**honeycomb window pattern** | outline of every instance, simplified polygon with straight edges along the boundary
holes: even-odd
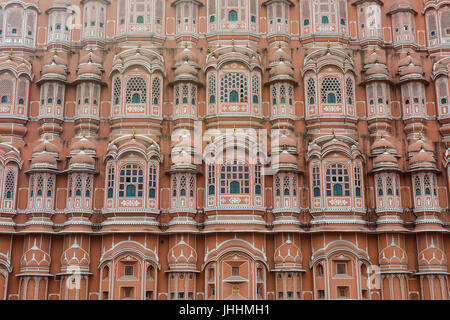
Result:
[[[222,103],[227,103],[232,102],[234,92],[238,94],[238,101],[236,102],[243,103],[248,103],[248,89],[247,80],[244,74],[235,72],[231,72],[223,76],[221,80],[221,89],[220,98]]]

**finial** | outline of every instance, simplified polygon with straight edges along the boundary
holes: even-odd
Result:
[[[410,49],[408,49],[407,52],[407,56],[410,56]]]
[[[384,139],[384,134],[381,134],[381,137],[379,138]]]
[[[336,138],[336,135],[335,130],[332,130],[333,139],[334,138]]]
[[[46,143],[44,143],[43,150],[43,151],[47,151],[46,148]]]
[[[0,144],[2,141],[2,137],[0,135]]]
[[[48,140],[48,133],[45,133],[44,138],[44,140]]]
[[[81,134],[84,139],[86,136],[86,132],[84,131],[82,131],[82,134]]]
[[[185,49],[189,48],[188,47],[188,45],[187,41],[184,45]]]
[[[207,52],[208,54],[211,53],[211,48],[209,45],[207,48]]]
[[[236,131],[236,124],[234,124],[233,131],[233,135],[235,135]]]
[[[11,48],[8,56],[8,60],[11,60],[12,59],[13,51]]]
[[[387,153],[389,152],[387,152],[388,148],[387,146],[384,146],[384,152]]]
[[[189,57],[187,55],[184,57],[184,61],[187,63],[189,61]]]
[[[135,139],[135,127],[133,127],[132,132],[132,138]]]
[[[330,51],[331,46],[330,41],[328,41],[327,46],[327,53],[331,53],[331,49]]]
[[[281,41],[278,45],[278,48],[281,49],[282,47]]]
[[[140,54],[141,44],[142,43],[138,43],[137,50],[136,48],[136,53]]]
[[[422,132],[419,132],[419,137],[418,135],[419,140],[422,140],[423,139]]]

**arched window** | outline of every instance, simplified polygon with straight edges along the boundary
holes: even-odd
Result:
[[[125,166],[120,170],[119,181],[119,197],[142,197],[144,188],[144,177],[142,168],[136,164],[130,164]]]
[[[190,177],[189,186],[189,195],[191,198],[194,197],[195,182],[195,178],[192,176]]]
[[[421,184],[420,179],[417,175],[415,178],[414,188],[415,186],[415,192],[416,196],[420,196],[421,194]]]
[[[313,188],[313,196],[316,197],[320,197],[321,195],[321,187],[320,174],[320,170],[318,165],[314,165],[312,169]]]
[[[221,194],[250,194],[250,183],[249,166],[243,162],[235,160],[231,162],[227,163],[221,167],[220,188]]]
[[[47,197],[52,197],[52,193],[54,184],[54,178],[55,177],[51,176],[49,178],[48,176],[47,183]]]
[[[328,24],[329,22],[329,20],[327,16],[322,16],[321,21],[322,24]]]
[[[329,93],[327,96],[327,103],[336,103],[336,95],[333,93]]]
[[[116,105],[120,104],[121,90],[122,85],[121,83],[121,79],[118,77],[114,79],[114,85],[113,89],[114,103]]]
[[[313,78],[309,78],[307,81],[307,95],[309,102],[310,105],[314,105],[315,104],[316,90],[315,82]]]
[[[213,164],[209,164],[208,167],[208,186],[209,184],[208,191],[208,195],[215,195],[215,185],[216,181],[215,172],[215,165]]]
[[[90,197],[91,183],[91,178],[89,177],[86,178],[85,187],[85,197],[89,198]]]
[[[15,184],[16,178],[15,172],[11,170],[9,170],[6,175],[5,178],[5,186],[4,197],[7,199],[12,199],[15,188]]]
[[[257,94],[256,96],[255,94],[253,97],[253,103],[259,103],[258,98]]]
[[[184,176],[182,176],[180,180],[180,196],[186,196],[186,177]]]
[[[112,199],[114,196],[114,185],[115,169],[113,165],[110,165],[108,170],[107,179],[107,195],[108,199]]]
[[[377,183],[378,194],[379,196],[383,196],[384,192],[383,191],[383,182],[382,177],[379,177]]]
[[[277,176],[275,180],[275,186],[276,192],[276,196],[280,196],[281,192],[280,194],[280,178],[277,174]]]
[[[240,102],[239,101],[239,96],[236,90],[232,90],[230,93],[229,100],[229,102],[234,103]]]
[[[337,184],[333,185],[333,196],[343,196],[343,189],[341,184]]]
[[[82,180],[80,176],[79,175],[76,179],[75,188],[75,196],[80,197],[81,197],[82,193]]]
[[[172,196],[175,197],[177,196],[177,178],[178,177],[174,176],[172,182]]]
[[[228,21],[232,22],[233,21],[237,21],[238,19],[238,15],[236,11],[234,10],[230,10],[228,14]]]
[[[144,22],[144,17],[142,16],[137,16],[136,23],[141,24],[145,23]]]
[[[240,183],[237,181],[232,181],[230,184],[230,194],[239,194],[240,192]]]
[[[8,103],[8,97],[6,96],[2,96],[1,101],[1,103]]]
[[[322,265],[320,263],[317,267],[317,276],[319,277],[323,277],[324,275],[324,270]]]
[[[327,168],[326,175],[326,186],[327,196],[350,196],[350,181],[347,168],[341,164],[332,164]]]
[[[353,91],[354,93],[353,86],[353,82],[351,78],[347,78],[346,81],[346,95],[348,104],[353,104]]]
[[[425,195],[431,195],[431,188],[430,177],[428,175],[424,175],[424,190]]]
[[[254,173],[255,191],[255,195],[261,195],[261,186],[262,182],[261,175],[261,165],[258,163],[256,163],[254,169]]]
[[[361,176],[360,169],[359,167],[355,167],[354,170],[355,189],[355,196],[357,197],[361,197]]]
[[[152,97],[153,103],[154,105],[158,105],[161,97],[161,81],[158,77],[154,77],[152,81]]]
[[[215,95],[211,95],[209,101],[210,104],[214,104],[216,102]]]
[[[134,94],[133,94],[132,98],[132,102],[133,104],[137,104],[141,103],[141,98],[140,94],[136,93]]]
[[[39,197],[43,195],[44,181],[43,176],[41,175],[39,175],[37,181],[37,193],[36,193]]]
[[[151,164],[149,168],[148,186],[149,188],[148,190],[149,194],[149,198],[152,199],[156,198],[157,177],[157,170],[156,165],[152,164]]]
[[[285,176],[283,179],[283,195],[285,196],[289,196],[290,194],[290,180],[288,176]]]

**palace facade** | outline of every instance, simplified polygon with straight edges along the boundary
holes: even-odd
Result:
[[[0,299],[13,300],[124,299],[191,300],[224,299],[347,299],[390,300],[449,299],[449,246],[450,126],[449,94],[450,60],[450,1],[444,0],[92,0],[0,0]]]

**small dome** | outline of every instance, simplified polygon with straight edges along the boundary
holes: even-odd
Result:
[[[60,8],[64,8],[64,9],[72,4],[72,1],[70,0],[57,0],[53,1],[49,8],[50,9]]]
[[[91,166],[95,165],[95,161],[91,156],[87,154],[82,150],[79,154],[76,155],[71,158],[69,164],[70,166],[77,165],[91,165]]]
[[[384,148],[391,149],[396,149],[393,143],[383,137],[382,137],[373,143],[371,150],[372,148],[372,150],[380,148],[386,149]]]
[[[282,163],[286,163],[297,164],[297,157],[296,157],[288,152],[286,151],[284,151],[280,153],[279,158],[279,162]]]
[[[101,76],[102,72],[99,66],[95,64],[91,63],[86,63],[88,64],[84,64],[79,67],[78,72],[79,75],[86,74],[91,74],[99,76]]]
[[[423,70],[422,67],[411,64],[406,67],[401,69],[400,74],[402,76],[406,75],[417,74],[421,75],[423,74]]]
[[[67,76],[66,69],[67,68],[63,65],[52,64],[48,65],[47,65],[42,68],[42,75],[54,74],[65,77]]]
[[[276,267],[293,267],[302,268],[302,256],[300,250],[297,245],[296,245],[289,239],[276,249],[274,255],[274,260]]]
[[[92,50],[82,56],[80,58],[79,64],[89,63],[99,64],[101,65],[103,61],[101,57],[97,56]]]
[[[183,268],[196,269],[197,259],[197,254],[195,250],[188,244],[182,239],[169,251],[168,256],[169,267],[172,269],[178,269]]]
[[[31,268],[35,272],[49,272],[49,269],[51,261],[50,255],[42,250],[43,249],[38,248],[36,244],[36,239],[33,246],[24,253],[20,261],[21,272],[25,272]]]
[[[81,139],[72,144],[71,149],[72,150],[96,150],[97,148],[97,144],[91,140],[88,139],[84,137],[81,138]]]
[[[294,75],[294,71],[291,66],[290,66],[282,61],[281,60],[279,64],[278,64],[270,70],[270,75],[271,77],[275,77],[284,76],[291,77]]]
[[[392,155],[386,152],[382,154],[377,156],[374,160],[375,167],[383,166],[390,167],[398,167],[398,162],[396,158]]]
[[[59,153],[59,150],[57,146],[52,143],[51,143],[46,140],[44,142],[39,144],[33,149],[33,153],[39,153],[45,151],[52,153]]]
[[[175,71],[175,77],[183,75],[197,76],[197,71],[189,62],[185,61],[181,66],[177,67]]]
[[[376,64],[368,69],[367,68],[366,74],[367,76],[372,75],[377,75],[379,74],[384,75],[388,75],[388,71],[385,65],[380,64]]]
[[[432,146],[427,143],[420,138],[416,141],[408,146],[408,153],[414,152],[418,152],[423,149],[426,151],[434,151]]]
[[[389,12],[400,9],[412,9],[412,8],[411,4],[409,0],[395,0],[392,4],[389,10]]]
[[[401,247],[394,243],[391,243],[391,244],[382,250],[379,255],[379,259],[380,265],[399,265],[405,267],[406,267],[407,261],[407,257],[405,252]]]
[[[45,152],[40,153],[32,159],[31,166],[34,167],[47,167],[56,168],[57,164],[57,160],[56,159],[53,155],[49,153],[44,151]]]
[[[398,66],[401,67],[405,67],[410,65],[410,64],[418,66],[420,66],[420,65],[419,61],[415,59],[411,56],[409,50],[407,54],[404,58],[403,58],[399,60]]]
[[[422,150],[417,153],[412,157],[410,161],[410,165],[417,164],[435,163],[435,160],[431,152],[426,151],[422,149]]]
[[[197,63],[198,60],[197,57],[189,48],[185,47],[183,50],[178,53],[177,54],[175,57],[175,62],[183,62],[186,60]]]
[[[422,251],[418,254],[419,261],[419,268],[421,267],[438,266],[445,266],[445,269],[447,269],[447,259],[445,254],[442,250],[438,248],[432,243],[429,247]]]
[[[90,263],[89,254],[77,244],[76,240],[72,245],[71,247],[64,251],[61,260],[62,265],[67,266],[86,266],[88,267]]]
[[[286,61],[290,61],[291,59],[290,55],[280,46],[274,51],[273,51],[269,57],[269,61],[272,62],[276,62],[282,60]]]
[[[375,49],[370,54],[366,56],[365,60],[365,64],[367,65],[374,64],[378,63],[384,65],[386,64],[386,60],[384,57],[384,55],[380,55]]]

